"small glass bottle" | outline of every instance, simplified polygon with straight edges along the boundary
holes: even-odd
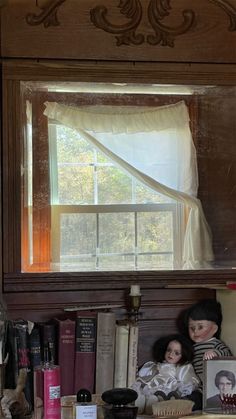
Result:
[[[92,402],[91,392],[86,389],[82,389],[78,391],[77,396],[77,403],[76,401],[73,407],[73,419],[97,419],[97,405]]]

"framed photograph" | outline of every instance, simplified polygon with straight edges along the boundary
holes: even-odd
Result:
[[[222,413],[226,412],[225,414],[231,410],[236,413],[236,357],[221,357],[210,360],[204,361],[204,369],[203,392],[203,410],[207,412]]]

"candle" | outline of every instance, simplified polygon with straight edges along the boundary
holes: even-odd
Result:
[[[130,290],[130,294],[128,295],[133,296],[141,296],[140,287],[139,285],[131,285]]]

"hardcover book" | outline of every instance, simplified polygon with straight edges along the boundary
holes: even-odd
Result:
[[[129,338],[128,359],[128,363],[127,382],[127,386],[129,387],[135,382],[137,373],[138,363],[138,334],[139,330],[137,324],[131,324],[129,330]]]
[[[125,323],[120,322],[116,326],[115,350],[115,359],[114,382],[114,388],[122,388],[127,387],[127,377],[128,359],[128,355],[129,333],[129,322]]]
[[[55,319],[57,325],[58,347],[58,365],[60,366],[61,378],[61,396],[71,395],[74,394],[74,380],[75,346],[75,320],[67,319],[60,319]]]
[[[114,370],[115,331],[115,314],[111,312],[98,312],[97,317],[97,333],[96,356],[96,391],[95,389],[96,394],[101,394],[105,391],[113,388]]]
[[[91,392],[91,394],[94,393],[95,381],[95,374],[96,352],[96,337],[97,317],[97,313],[92,311],[78,311],[76,321],[76,349],[75,353],[74,386],[74,393],[77,393],[81,388],[85,388]]]

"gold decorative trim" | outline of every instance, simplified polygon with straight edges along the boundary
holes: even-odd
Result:
[[[57,17],[57,11],[59,7],[62,3],[66,1],[67,0],[52,0],[50,3],[44,6],[39,6],[42,11],[39,15],[34,14],[30,13],[26,15],[26,22],[30,25],[39,25],[43,23],[44,27],[46,28],[50,26],[56,26],[60,25],[60,24]]]

